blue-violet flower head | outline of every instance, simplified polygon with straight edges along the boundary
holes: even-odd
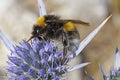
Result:
[[[33,39],[31,43],[29,43],[25,40],[22,41],[19,46],[16,46],[14,51],[12,51],[11,55],[9,55],[8,59],[9,59],[8,63],[9,65],[7,69],[8,69],[8,72],[10,72],[10,78],[8,79],[13,80],[61,80],[62,75],[66,73],[68,67],[64,67],[67,65],[63,64],[62,65],[63,52],[59,51],[55,42],[53,41],[45,41],[44,44],[42,40],[41,42],[40,40],[36,38],[34,39]]]

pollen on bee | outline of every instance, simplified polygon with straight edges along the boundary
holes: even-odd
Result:
[[[45,21],[45,17],[43,16],[41,16],[37,19],[36,24],[37,25],[41,27],[45,27],[46,25]]]
[[[64,30],[66,31],[70,31],[74,30],[75,26],[75,24],[71,22],[66,22],[68,23],[64,24]]]

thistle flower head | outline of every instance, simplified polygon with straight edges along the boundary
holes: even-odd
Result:
[[[119,80],[120,78],[120,55],[119,50],[120,49],[116,48],[114,61],[114,68],[110,70],[110,76],[111,80]]]
[[[119,80],[120,78],[120,70],[116,70],[112,69],[111,71],[110,69],[110,76],[111,80]]]
[[[9,78],[11,80],[61,80],[63,75],[71,71],[85,66],[89,64],[87,63],[83,63],[82,65],[78,65],[74,67],[69,67],[67,64],[67,60],[66,62],[65,60],[66,64],[63,64],[63,52],[58,50],[58,48],[55,41],[47,41],[43,42],[36,38],[35,37],[31,43],[29,43],[25,40],[22,41],[19,46],[14,47],[14,51],[12,51],[8,58],[9,60],[8,62],[9,66],[7,68],[8,72],[10,73]]]
[[[118,48],[116,48],[115,54],[114,67],[113,69],[110,69],[110,76],[107,75],[104,69],[101,65],[99,66],[102,73],[103,77],[104,80],[120,80],[120,54]],[[86,74],[89,79],[90,80],[94,80],[87,72]]]
[[[120,54],[118,48],[116,48],[115,55],[114,64],[114,68],[110,70],[110,77],[108,76],[107,75],[104,70],[103,67],[100,66],[100,68],[104,78],[104,80],[120,80]]]
[[[15,47],[15,51],[12,51],[11,55],[7,58],[9,58],[9,62],[7,63],[9,63],[8,70],[10,73],[10,79],[17,80],[27,80],[25,79],[33,80],[37,79],[38,80],[60,80],[62,76],[63,73],[64,75],[67,71],[67,67],[64,66],[67,66],[62,64],[63,52],[59,51],[55,42],[53,41],[45,41],[43,44],[43,41],[41,41],[36,38],[30,43],[26,42],[28,41],[23,40],[20,44],[20,45]]]

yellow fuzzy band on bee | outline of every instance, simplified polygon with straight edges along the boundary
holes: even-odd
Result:
[[[67,31],[71,31],[75,29],[75,24],[71,22],[68,22],[64,24],[64,30]]]
[[[45,27],[46,25],[45,21],[45,17],[43,16],[41,16],[37,19],[36,24],[37,25],[41,27]]]

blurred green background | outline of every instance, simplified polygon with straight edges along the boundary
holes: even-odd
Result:
[[[120,50],[120,4],[120,0],[43,0],[45,3],[48,15],[49,14],[54,14],[60,16],[64,19],[73,19],[82,20],[90,23],[90,26],[76,25],[79,32],[80,33],[81,41],[93,30],[108,16],[111,14],[113,15],[111,19],[107,23],[105,26],[92,41],[82,52],[76,59],[71,62],[72,65],[77,64],[81,62],[91,62],[91,64],[84,68],[81,69],[84,71],[88,71],[95,80],[103,80],[102,75],[99,69],[99,64],[100,64],[104,67],[106,72],[109,73],[109,69],[111,69],[113,65],[115,48],[118,47]],[[33,25],[36,21],[36,20],[39,16],[38,5],[37,0],[0,0],[0,30],[5,33],[7,37],[15,43],[19,43],[22,39],[27,39],[30,37]],[[7,76],[6,71],[5,69],[7,65],[6,60],[7,62],[7,57],[10,53],[8,50],[0,40],[0,80],[4,80],[2,76]],[[80,74],[80,70],[75,70],[77,71],[71,72],[68,76],[69,80],[88,80],[84,75],[84,74]],[[80,79],[81,75],[82,75],[83,79]]]

